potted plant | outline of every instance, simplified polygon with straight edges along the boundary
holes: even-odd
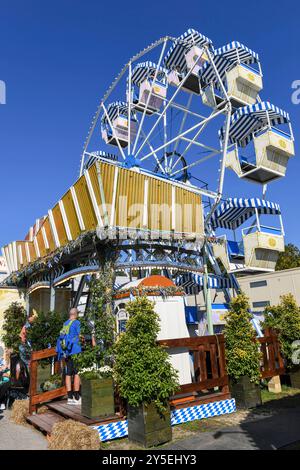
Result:
[[[126,325],[126,332],[120,334],[114,348],[115,357],[114,370],[114,375],[121,397],[127,401],[128,407],[128,435],[129,439],[145,447],[155,446],[171,440],[172,436],[169,402],[169,397],[174,394],[178,387],[178,380],[177,373],[170,363],[168,354],[162,347],[157,344],[157,337],[159,330],[159,318],[154,309],[154,304],[145,297],[138,297],[133,301],[128,303],[126,308],[129,315],[129,319]]]
[[[108,366],[98,367],[96,364],[90,367],[79,370],[79,374],[81,379],[81,388],[82,402],[81,411],[83,415],[91,419],[99,417],[111,416],[114,415],[114,392],[112,376],[112,368]]]
[[[300,308],[297,304],[295,299],[292,294],[289,294],[281,296],[279,305],[275,306],[270,306],[265,309],[265,319],[263,325],[264,328],[271,328],[277,333],[285,363],[286,369],[288,373],[290,381],[292,387],[296,388],[300,388],[300,370],[299,361],[296,352],[295,346],[298,347],[298,344],[293,342],[299,341],[300,337]]]
[[[232,395],[235,399],[238,407],[247,408],[254,407],[261,404],[260,377],[260,361],[261,357],[259,343],[256,338],[256,333],[251,323],[251,315],[249,312],[249,299],[242,293],[231,301],[230,309],[226,317],[226,324],[224,329],[225,343],[225,354],[227,366],[227,371],[230,378],[230,387]]]

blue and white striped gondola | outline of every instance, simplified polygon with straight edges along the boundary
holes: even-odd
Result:
[[[174,43],[166,55],[165,60],[165,65],[170,71],[168,78],[168,82],[173,85],[178,86],[183,79],[184,82],[181,87],[190,92],[200,94],[199,77],[199,71],[203,64],[207,59],[206,53],[203,49],[204,46],[213,50],[212,41],[208,38],[197,31],[193,29],[190,29],[176,39]]]
[[[101,127],[102,137],[107,144],[115,145],[116,146],[127,147],[128,143],[128,124],[129,110],[128,103],[118,101],[108,104],[107,111],[103,113],[101,121]],[[130,137],[132,141],[136,135],[137,131],[137,121],[134,110],[131,110],[130,117]]]
[[[146,109],[146,114],[152,114],[159,111],[163,103],[163,101],[166,97],[167,89],[167,76],[168,70],[162,67],[158,67],[155,63],[149,61],[137,64],[132,73],[132,83],[138,88],[137,93],[134,92],[134,108],[138,111],[142,112]]]
[[[268,102],[261,102],[250,106],[243,107],[237,110],[231,117],[229,133],[229,143],[235,144],[235,148],[227,155],[227,166],[235,171],[239,177],[255,181],[264,184],[280,177],[285,176],[288,160],[290,157],[295,155],[293,134],[289,115],[287,112]],[[244,148],[248,146],[253,139],[255,158],[249,158],[247,155],[239,156],[238,147]],[[284,124],[288,125],[289,131],[284,132],[276,126]],[[222,128],[219,133],[220,139],[224,139],[225,130]],[[253,154],[253,149],[251,148],[249,153]]]
[[[156,74],[156,80],[163,83],[166,83],[166,78],[168,71],[166,68],[160,66],[159,69],[156,63],[149,61],[141,63],[139,63],[136,65],[132,72],[132,83],[139,85],[146,79],[154,79]]]
[[[280,206],[278,204],[256,198],[247,199],[239,198],[230,198],[221,204],[213,213],[210,222],[213,229],[221,228],[235,231],[251,217],[255,215],[255,221],[248,227],[242,229],[242,241],[233,240],[227,241],[227,237],[222,237],[224,243],[220,244],[212,245],[214,256],[220,260],[224,266],[227,272],[241,271],[254,272],[261,272],[274,271],[279,252],[284,251],[284,231],[281,216]],[[264,215],[269,215],[278,216],[281,227],[274,227],[263,225],[260,217]]]
[[[255,103],[259,92],[262,88],[262,73],[258,54],[237,41],[234,41],[214,51],[213,58],[216,67],[220,78],[234,107],[238,107],[242,105]],[[226,97],[221,96],[220,92],[222,88],[218,77],[211,62],[206,62],[200,70],[201,83],[204,90],[203,95],[203,101],[209,105],[214,106]],[[210,101],[207,100],[210,96]]]
[[[235,230],[251,217],[255,215],[257,210],[258,214],[280,215],[281,213],[279,204],[256,198],[251,198],[247,199],[241,198],[229,198],[216,209],[211,218],[211,224],[214,229],[219,228],[223,228],[233,230]]]
[[[230,143],[237,143],[239,147],[244,147],[253,139],[256,132],[268,127],[278,126],[276,125],[290,123],[290,118],[288,113],[276,106],[268,102],[264,101],[250,106],[246,106],[239,109],[231,116],[230,124],[229,137]],[[222,128],[219,134],[222,141],[224,137],[224,128]]]

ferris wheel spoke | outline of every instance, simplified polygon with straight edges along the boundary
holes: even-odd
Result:
[[[147,144],[152,152],[157,164],[163,173],[166,173],[165,170],[161,164],[159,159],[153,147],[149,141],[147,141]],[[143,137],[145,137],[145,134],[143,130],[142,131]]]
[[[182,81],[177,88],[173,95],[164,108],[163,112],[161,114],[149,132],[147,136],[147,138],[149,138],[169,108],[174,101],[176,97],[181,90],[184,83],[184,81]],[[196,60],[195,60],[193,65],[189,71],[186,76],[186,79],[188,79],[197,64],[199,59],[198,59]],[[139,148],[136,153],[136,157],[137,157],[143,148],[145,144],[145,141]]]
[[[179,139],[180,139],[187,134],[197,129],[201,126],[201,128],[205,128],[203,127],[210,121],[219,115],[223,113],[223,110],[220,110],[215,113],[213,113],[209,116],[193,126],[186,130],[180,135],[178,135],[170,140],[165,144],[164,144],[157,148],[155,150],[156,153],[169,145]],[[142,156],[141,161],[143,161],[152,156],[153,152],[150,152],[143,157]],[[148,139],[149,135],[149,133],[147,137]]]
[[[185,170],[187,170],[217,155],[221,153],[218,151],[219,152],[215,152],[208,155],[199,159],[198,160],[187,165],[182,168],[179,169],[172,173],[171,174],[170,176],[173,177],[181,172]]]
[[[142,119],[141,119],[137,133],[133,147],[133,155],[135,152],[137,144],[141,131],[144,121],[151,97],[152,97],[153,87],[156,80],[164,55],[167,43],[168,40],[166,39],[163,44],[163,46],[160,55],[157,67],[155,71],[154,78],[151,85],[150,91],[148,95],[144,110],[143,111]]]
[[[128,102],[128,142],[127,153],[128,157],[130,155],[131,147],[131,118],[132,98],[132,64],[130,60],[128,69],[129,71],[128,90],[128,98],[127,96]]]
[[[180,154],[183,158],[189,150],[193,144],[196,145],[204,146],[206,149],[207,147],[200,143],[196,140],[199,136],[204,130],[208,123],[208,119],[204,123],[196,133],[192,139],[189,139],[183,135],[181,136],[181,140],[185,140],[189,142],[188,143],[186,147],[182,153]],[[178,158],[173,166],[172,165],[172,170],[179,164],[180,160],[180,158]],[[214,117],[215,115],[219,114],[219,112],[217,113],[216,114],[214,110],[209,117],[210,118]],[[207,148],[210,150],[216,151],[218,150],[211,148]]]
[[[183,116],[179,130],[179,134],[181,134],[183,130],[188,114],[188,110],[189,112],[192,101],[193,95],[194,94],[190,94],[186,108],[188,109],[185,111],[183,111]],[[180,140],[176,141],[174,148],[174,152],[176,152],[179,144],[180,144]],[[170,164],[172,168],[172,164],[173,162],[171,159]]]

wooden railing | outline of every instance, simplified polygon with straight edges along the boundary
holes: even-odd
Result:
[[[181,385],[178,395],[191,393],[198,394],[197,399],[202,402],[209,401],[218,395],[218,400],[230,397],[229,388],[229,378],[226,371],[225,348],[225,340],[224,335],[220,335],[204,336],[198,337],[163,340],[159,341],[159,344],[168,348],[186,348],[192,355],[193,359],[194,377],[192,383]],[[261,374],[261,378],[270,378],[285,373],[284,362],[281,353],[277,335],[270,330],[266,330],[264,337],[258,339],[262,353]],[[208,399],[206,394],[209,390],[211,394]],[[175,396],[172,402],[176,404],[176,396]]]
[[[38,374],[38,365],[41,360],[54,358],[54,373],[62,375],[62,381],[64,380],[63,371],[61,365],[61,361],[57,361],[57,354],[55,348],[51,348],[33,352],[32,351],[30,365],[30,376],[29,399],[29,414],[36,413],[38,404],[46,403],[52,400],[65,396],[67,392],[65,385],[50,391],[43,392],[37,390]],[[117,390],[115,387],[114,395],[115,407],[115,411],[121,419],[126,413],[126,408],[124,402],[119,395]]]
[[[168,348],[186,348],[192,355],[193,360],[194,378],[192,383],[181,385],[180,390],[176,396],[172,398],[171,403],[176,405],[176,401],[179,394],[184,395],[198,395],[197,399],[204,403],[209,401],[225,399],[230,397],[229,386],[229,378],[226,371],[225,350],[225,339],[223,334],[218,335],[204,336],[198,337],[163,340],[158,341],[159,344]],[[50,391],[42,392],[37,391],[37,374],[39,361],[45,359],[56,358],[56,353],[55,348],[51,348],[31,353],[29,401],[30,414],[36,412],[38,404],[45,403],[52,400],[66,395],[66,387],[64,386],[58,388]],[[262,353],[261,374],[261,378],[268,378],[285,373],[284,362],[280,352],[278,338],[275,333],[270,330],[266,330],[264,337],[258,339]],[[115,395],[115,404],[116,410],[123,416],[125,412],[124,404],[116,392]],[[55,372],[59,372],[60,366],[60,361],[55,361]],[[199,395],[202,396],[199,400]]]
[[[264,336],[258,339],[261,346],[262,357],[261,370],[261,378],[270,378],[275,376],[284,374],[285,372],[284,362],[281,354],[280,347],[277,335],[270,329],[266,329]]]
[[[31,414],[36,412],[38,404],[45,403],[56,398],[66,395],[66,388],[64,385],[56,389],[44,392],[37,392],[37,381],[38,365],[39,361],[45,359],[56,358],[57,354],[55,348],[50,348],[43,350],[32,352],[31,356],[30,365],[30,376],[29,399],[29,413]],[[60,364],[56,360],[55,365],[55,372],[59,372]]]
[[[180,390],[176,396],[170,402],[176,404],[176,397],[181,394],[195,394],[202,391],[202,402],[213,400],[213,396],[218,395],[219,400],[230,397],[229,388],[229,379],[226,371],[225,356],[225,341],[223,335],[214,335],[210,336],[206,336],[187,338],[163,340],[159,341],[159,344],[168,348],[186,348],[191,354],[193,358],[194,376],[194,380],[192,383],[181,385]],[[209,399],[207,396],[209,393]]]

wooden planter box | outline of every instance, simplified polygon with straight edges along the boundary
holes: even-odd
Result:
[[[295,369],[289,372],[289,376],[292,389],[293,388],[300,388],[300,368],[296,369]]]
[[[148,405],[144,404],[137,407],[128,406],[128,437],[130,441],[137,443],[145,447],[153,447],[168,442],[172,440],[172,431],[171,424],[170,409],[168,408],[166,412],[162,414],[158,412],[154,404],[150,404]]]
[[[236,381],[230,380],[230,390],[233,398],[235,398],[236,403],[237,407],[242,408],[252,408],[258,406],[262,404],[261,393],[260,386],[251,382],[248,376],[243,376]]]
[[[91,419],[101,417],[112,416],[115,414],[114,405],[114,395],[113,382],[111,378],[103,379],[95,379],[87,380],[82,378],[81,383],[81,391],[82,399],[81,410],[81,414]]]

